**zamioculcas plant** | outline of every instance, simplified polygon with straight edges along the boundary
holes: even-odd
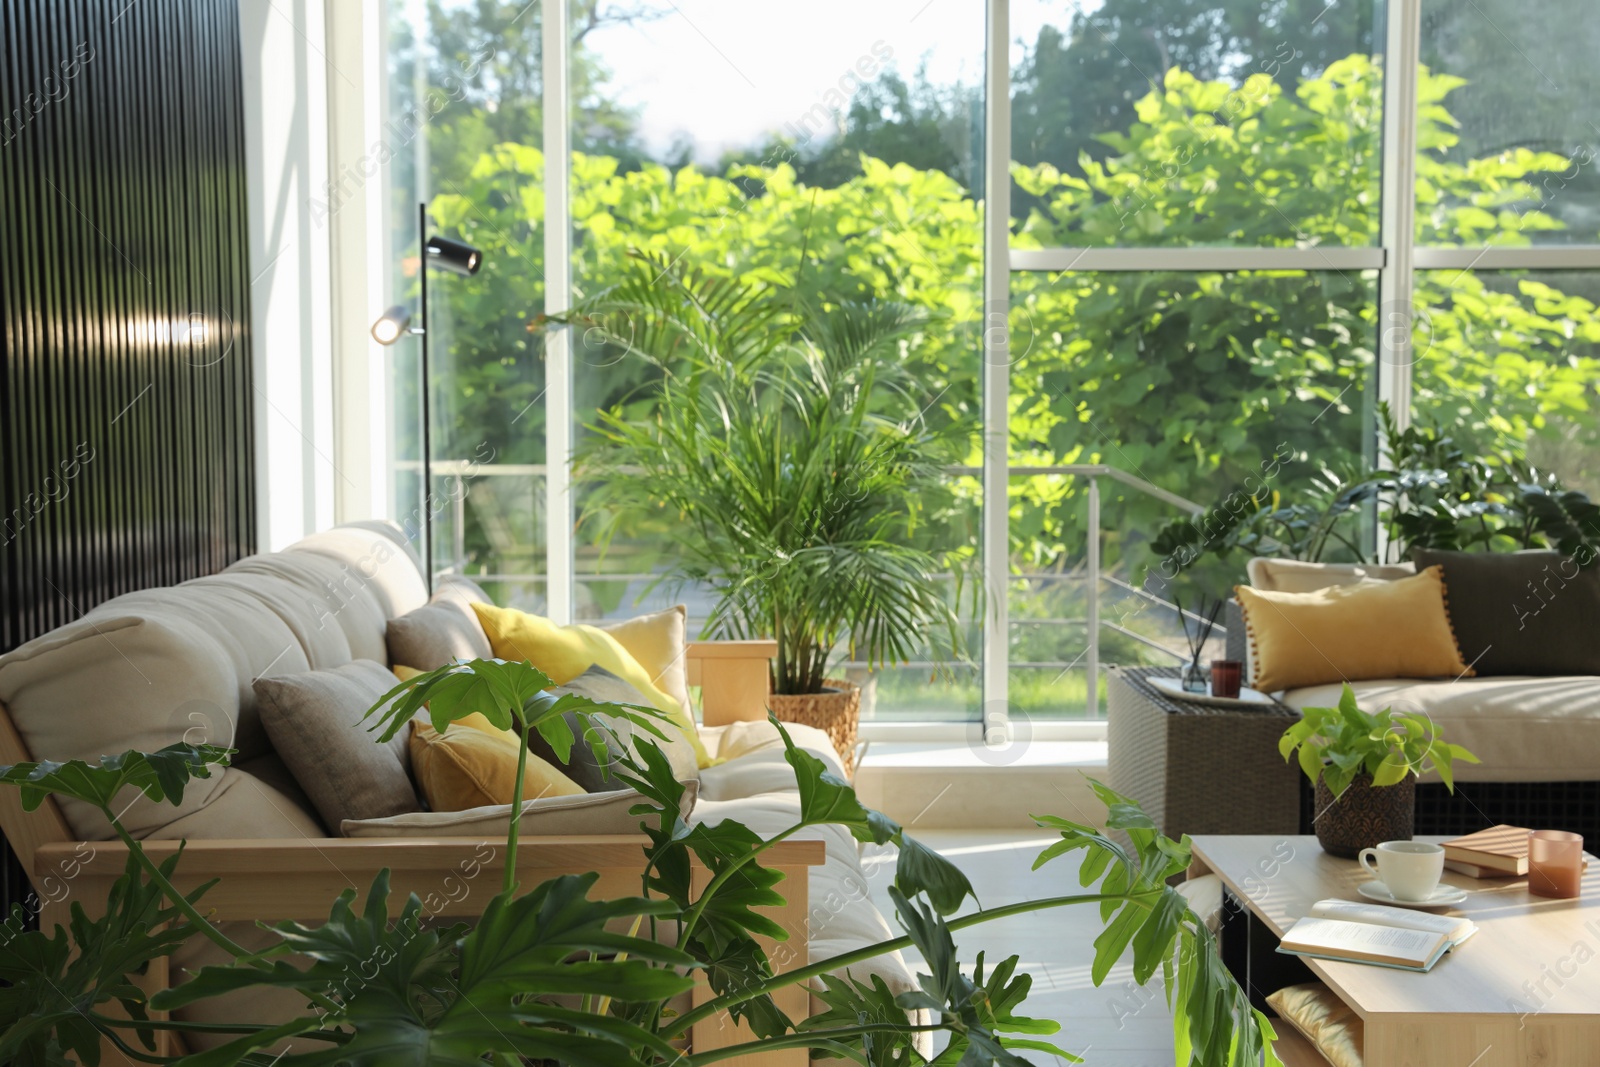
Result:
[[[1134,976],[1142,985],[1161,973],[1173,1010],[1178,1064],[1275,1067],[1271,1027],[1221,965],[1210,931],[1167,880],[1189,865],[1189,845],[1164,838],[1136,805],[1095,783],[1109,807],[1108,827],[1127,832],[1126,846],[1087,825],[1050,817],[1039,821],[1061,833],[1035,864],[1078,853],[1080,891],[984,910],[961,870],[858,801],[849,785],[783,735],[784,757],[798,779],[800,805],[795,825],[765,840],[736,821],[691,825],[679,815],[684,788],[649,735],[658,731],[656,710],[548,696],[549,679],[528,664],[477,659],[420,675],[399,686],[370,712],[380,736],[394,736],[423,705],[439,729],[475,712],[524,734],[534,729],[562,755],[579,742],[562,713],[575,711],[587,735],[619,716],[639,728],[616,774],[641,794],[641,895],[592,900],[595,874],[562,876],[522,891],[511,877],[475,922],[429,927],[413,894],[392,912],[387,871],[377,878],[358,912],[352,890],[333,900],[326,924],[271,924],[276,942],[254,953],[227,939],[203,914],[203,889],[182,898],[169,881],[177,857],[158,869],[120,825],[111,800],[130,783],[155,800],[179,801],[186,782],[226,759],[226,750],[186,745],[89,763],[29,763],[0,768],[0,783],[19,786],[30,809],[52,793],[96,804],[129,848],[128,867],[98,921],[77,912],[69,930],[14,932],[0,960],[0,1065],[98,1064],[102,1039],[135,1063],[296,1067],[508,1067],[533,1061],[597,1067],[699,1067],[758,1051],[801,1047],[873,1067],[918,1065],[917,1037],[930,1030],[949,1035],[938,1065],[1023,1067],[1025,1051],[1077,1059],[1044,1039],[1059,1028],[1018,1012],[1032,981],[1010,960],[960,962],[954,932],[1003,916],[1082,903],[1099,905],[1106,928],[1096,941],[1092,977],[1098,985],[1131,950]],[[761,865],[761,856],[777,842],[821,824],[843,827],[858,840],[899,847],[891,896],[905,934],[851,953],[777,973],[757,938],[787,936],[756,909],[782,901],[782,875]],[[208,1028],[237,1037],[215,1050],[180,1058],[153,1054],[155,1029],[198,1030],[200,1025],[149,1016],[218,995],[268,987],[295,990],[310,1008],[298,1019]],[[235,958],[149,998],[132,980],[147,963],[196,936],[211,938]],[[881,983],[834,976],[848,965],[897,949],[915,949],[925,962],[918,990],[896,996]],[[694,1023],[724,1011],[748,1023],[757,1040],[717,1049],[680,1050]],[[824,1011],[805,1020],[787,1017],[772,994],[798,982],[814,982]],[[673,1013],[671,1005],[700,975],[712,995],[692,1011]],[[276,1057],[263,1051],[290,1038],[294,1049]],[[921,1009],[931,1022],[913,1026],[907,1014]]]

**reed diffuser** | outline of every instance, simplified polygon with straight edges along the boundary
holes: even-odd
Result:
[[[1184,611],[1180,598],[1174,595],[1174,599],[1191,653],[1189,660],[1180,671],[1180,686],[1186,692],[1205,694],[1209,688],[1205,671],[1201,664],[1201,657],[1224,604],[1222,598],[1212,602],[1202,594],[1198,612],[1194,615],[1194,626],[1190,626],[1190,613]]]

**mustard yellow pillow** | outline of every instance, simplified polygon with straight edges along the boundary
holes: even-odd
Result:
[[[685,705],[653,684],[650,674],[611,633],[594,626],[579,624],[559,626],[545,618],[512,609],[477,603],[473,605],[497,658],[512,661],[526,660],[545,673],[558,685],[567,684],[592,666],[599,666],[637,689],[651,706],[667,714],[673,724],[693,746],[698,767],[705,768],[714,763],[699,737],[697,726]]]
[[[1243,609],[1252,654],[1252,687],[1267,692],[1362,679],[1460,677],[1475,673],[1462,659],[1450,621],[1442,566],[1432,566],[1409,578],[1330,587],[1307,593],[1271,592],[1238,585],[1235,590]]]
[[[434,812],[461,811],[484,806],[510,804],[513,800],[519,743],[514,734],[497,729],[482,716],[474,714],[457,721],[441,735],[427,721],[414,719],[409,743],[413,772],[422,795]],[[586,791],[556,767],[530,752],[526,757],[524,777],[524,799],[582,794]]]
[[[1363,1067],[1364,1023],[1360,1016],[1343,1002],[1326,986],[1319,982],[1286,987],[1269,995],[1266,1000],[1280,1018],[1288,1022],[1309,1041],[1333,1067]]]

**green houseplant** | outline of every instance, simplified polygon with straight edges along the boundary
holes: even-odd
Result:
[[[884,301],[807,307],[787,285],[764,280],[716,280],[651,258],[639,258],[626,281],[599,293],[556,322],[584,327],[585,343],[607,345],[641,359],[656,372],[644,390],[645,408],[621,404],[602,411],[576,461],[577,475],[591,487],[584,520],[616,524],[665,513],[683,525],[665,576],[709,586],[717,597],[706,628],[714,637],[777,639],[773,676],[774,709],[785,718],[785,698],[814,699],[832,689],[840,702],[856,700],[853,684],[827,677],[836,650],[873,668],[928,652],[937,662],[961,654],[957,616],[935,576],[956,569],[960,592],[960,560],[938,557],[925,546],[929,503],[947,492],[942,466],[957,457],[926,427],[901,350],[928,322],[923,312]]]
[[[202,911],[205,886],[184,897],[170,882],[181,855],[157,867],[119,824],[112,801],[128,785],[157,800],[180,802],[186,783],[227,759],[226,749],[179,744],[149,755],[132,751],[98,764],[31,762],[0,768],[0,783],[18,787],[30,809],[54,793],[99,806],[128,848],[128,865],[99,920],[76,908],[70,930],[9,931],[0,969],[0,1065],[99,1064],[102,1039],[133,1063],[302,1067],[454,1067],[559,1062],[587,1067],[699,1067],[755,1051],[802,1047],[872,1067],[927,1063],[914,1049],[919,1030],[943,1031],[950,1043],[932,1062],[944,1065],[1023,1067],[1025,1050],[1077,1059],[1043,1039],[1058,1027],[1017,1014],[1031,983],[1012,957],[996,966],[960,964],[953,932],[994,918],[1079,903],[1098,903],[1106,928],[1096,940],[1091,976],[1097,985],[1130,949],[1138,983],[1161,974],[1173,1009],[1178,1064],[1275,1067],[1272,1028],[1222,966],[1206,925],[1166,881],[1189,864],[1188,843],[1170,841],[1127,799],[1096,785],[1126,846],[1083,824],[1049,817],[1039,821],[1061,833],[1034,864],[1081,851],[1080,892],[957,914],[976,894],[959,869],[856,800],[851,788],[784,736],[785,758],[801,784],[797,824],[764,841],[738,822],[687,826],[677,814],[684,790],[657,746],[641,735],[619,775],[641,794],[641,893],[637,897],[591,900],[595,876],[567,875],[521,891],[508,861],[506,883],[475,922],[428,926],[414,894],[392,915],[387,870],[379,875],[358,912],[353,889],[339,894],[324,925],[276,924],[276,942],[254,953],[232,942]],[[781,875],[760,865],[763,851],[810,826],[841,825],[859,840],[899,846],[891,894],[905,934],[856,952],[776,974],[756,937],[787,935],[754,909],[781,900]],[[378,733],[393,737],[423,705],[438,729],[477,711],[524,734],[535,729],[561,754],[577,742],[563,712],[603,728],[595,714],[619,715],[653,733],[658,712],[544,694],[549,679],[527,664],[475,659],[405,681],[370,711]],[[149,1016],[211,996],[270,987],[294,990],[309,1006],[301,1017],[278,1024],[212,1025],[232,1039],[217,1049],[181,1057],[154,1054],[156,1030],[199,1031],[202,1025]],[[235,958],[150,998],[130,979],[190,937],[208,937]],[[914,946],[928,963],[918,990],[895,996],[881,984],[829,977],[831,971],[887,951]],[[686,1054],[672,1044],[697,1021],[723,1011],[749,1023],[757,1041]],[[774,990],[812,979],[827,1010],[806,1020],[790,1019],[773,1002]],[[668,1004],[692,984],[702,973],[714,995],[695,1009],[674,1014]],[[701,890],[690,876],[695,861],[712,873]],[[930,1012],[926,1028],[908,1023],[911,1009]],[[276,1057],[264,1051],[290,1038],[295,1050]]]
[[[1352,687],[1345,684],[1337,708],[1304,708],[1303,718],[1285,731],[1278,746],[1286,761],[1294,757],[1316,790],[1314,825],[1321,846],[1332,854],[1353,858],[1362,850],[1386,840],[1408,839],[1412,836],[1416,779],[1434,770],[1453,793],[1453,762],[1479,763],[1478,758],[1464,747],[1446,742],[1437,726],[1426,715],[1385,710],[1370,714],[1359,709]]]
[[[1439,425],[1422,421],[1400,429],[1386,403],[1378,404],[1382,463],[1377,469],[1319,469],[1297,500],[1287,501],[1263,483],[1239,487],[1197,517],[1169,522],[1152,541],[1152,550],[1185,569],[1207,554],[1228,558],[1234,552],[1318,562],[1328,558],[1374,563],[1408,559],[1415,548],[1492,552],[1545,547],[1565,552],[1585,569],[1600,559],[1600,507],[1581,491],[1564,489],[1555,477],[1509,459],[1491,463],[1473,457]],[[1379,560],[1367,546],[1361,523],[1372,507],[1386,536],[1387,558]]]

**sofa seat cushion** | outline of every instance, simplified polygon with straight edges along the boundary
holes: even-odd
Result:
[[[648,818],[653,826],[655,817],[632,814],[632,809],[646,801],[632,788],[606,792],[542,797],[524,802],[519,828],[522,847],[538,847],[525,839],[546,836],[639,835],[641,824]],[[424,839],[460,837],[504,843],[508,835],[511,809],[510,803],[450,812],[415,812],[378,819],[346,820],[340,828],[344,836],[355,838],[401,838]],[[687,784],[682,804],[685,812],[692,811],[696,800],[695,783]]]
[[[1500,676],[1432,681],[1409,679],[1370,680],[1351,683],[1361,709],[1372,712],[1391,707],[1398,711],[1420,713],[1437,725],[1447,741],[1465,746],[1480,758],[1482,764],[1456,762],[1453,768],[1457,781],[1505,782],[1578,781],[1600,780],[1600,676],[1530,677]],[[1294,708],[1337,706],[1341,686],[1324,685],[1287,691],[1283,700]]]
[[[807,920],[810,954],[806,964],[816,963],[898,936],[871,900],[870,885],[860,863],[857,842],[846,829],[836,826],[809,827],[794,835],[795,840],[821,840],[825,847],[825,863],[809,868],[809,909]],[[765,838],[773,836],[799,822],[800,800],[793,788],[718,801],[701,798],[690,817],[689,823],[715,825],[726,820],[738,821]],[[899,951],[893,951],[838,971],[864,983],[878,975],[896,994],[912,990],[915,980]],[[780,957],[787,945],[800,942],[797,931],[791,941],[779,945],[775,951]]]
[[[320,839],[330,835],[315,815],[309,800],[280,758],[269,754],[229,768],[221,787],[214,793],[205,807],[140,836],[148,840],[256,839],[261,838]]]
[[[700,729],[711,756],[721,763],[750,760],[746,767],[775,767],[781,772],[783,781],[793,788],[793,773],[784,760],[784,746],[777,728],[768,720],[762,719]],[[784,723],[784,728],[796,746],[822,760],[829,771],[841,778],[849,780],[828,734],[818,728],[796,723]],[[742,776],[720,766],[710,770],[722,773],[730,784]],[[766,786],[744,792],[763,792],[774,787]]]

